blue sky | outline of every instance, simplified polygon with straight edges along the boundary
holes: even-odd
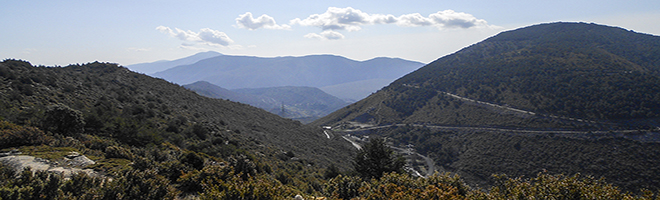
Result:
[[[176,0],[86,1],[60,0],[56,1],[18,0],[5,0],[0,7],[0,58],[15,58],[29,61],[34,64],[52,66],[97,61],[118,63],[124,65],[161,60],[172,60],[204,51],[216,51],[227,55],[278,56],[298,56],[314,54],[334,54],[358,60],[364,60],[381,56],[402,58],[427,63],[503,31],[536,24],[561,21],[588,22],[621,27],[639,32],[660,35],[660,1],[582,1],[578,0],[532,1],[480,1],[476,0],[448,1],[437,0],[429,1],[352,1],[232,1]]]

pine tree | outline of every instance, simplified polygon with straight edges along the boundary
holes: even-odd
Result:
[[[374,138],[359,151],[358,152],[354,161],[354,170],[364,178],[378,178],[382,177],[384,173],[392,172],[396,172],[400,173],[404,172],[403,168],[405,164],[405,160],[401,157],[394,154],[393,150],[386,146],[384,139],[378,138]]]

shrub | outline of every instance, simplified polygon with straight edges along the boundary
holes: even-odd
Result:
[[[555,175],[551,175],[539,173],[537,177],[527,180],[520,178],[510,178],[505,175],[496,175],[492,176],[496,179],[496,185],[491,189],[489,194],[485,195],[488,199],[632,199],[633,197],[628,194],[622,192],[616,187],[604,182],[604,180],[578,174],[573,176]]]
[[[345,176],[339,175],[329,181],[326,185],[326,191],[332,198],[337,199],[352,199],[353,197],[357,197],[360,193],[359,191],[363,184],[366,184],[359,177],[351,176]]]
[[[122,158],[130,160],[133,158],[133,154],[127,149],[122,147],[116,146],[108,146],[105,150],[105,157],[108,158]]]
[[[194,152],[190,152],[186,154],[185,155],[181,160],[181,163],[185,164],[195,169],[200,170],[204,167],[204,158],[203,158],[196,153]]]
[[[74,136],[79,134],[83,132],[85,124],[83,116],[81,112],[68,107],[68,106],[61,104],[56,104],[48,107],[45,113],[43,124],[43,129],[49,131],[67,136]]]
[[[4,121],[0,121],[0,149],[12,147],[17,147],[27,145],[34,145],[47,144],[53,141],[53,138],[47,135],[42,131],[36,128],[32,127],[25,127],[21,126],[8,122]]]

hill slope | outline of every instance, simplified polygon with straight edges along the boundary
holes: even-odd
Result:
[[[434,159],[436,164],[448,171],[457,172],[475,184],[488,185],[493,183],[490,174],[501,173],[532,176],[540,171],[571,174],[581,173],[604,178],[631,191],[641,188],[657,188],[660,170],[654,166],[660,164],[660,146],[657,142],[660,134],[656,128],[660,114],[660,37],[632,32],[624,29],[593,24],[577,23],[549,23],[504,32],[452,54],[441,58],[401,78],[374,94],[312,123],[317,126],[332,126],[338,132],[354,129],[362,131],[346,132],[355,135],[379,135],[391,138],[394,145],[413,145],[416,150]]]
[[[235,56],[223,55],[199,61],[193,64],[175,67],[152,75],[163,78],[169,81],[180,84],[188,84],[198,81],[206,81],[218,86],[229,89],[278,87],[285,86],[306,86],[319,88],[346,83],[376,79],[386,79],[393,80],[422,66],[422,63],[392,58],[376,58],[365,61],[357,61],[338,56],[328,55],[314,55],[299,57],[279,57],[269,58],[245,56]],[[359,92],[358,96],[349,92],[344,93],[331,93],[331,95],[344,99],[360,99],[373,91]],[[346,90],[351,91],[355,87],[342,87]]]
[[[374,117],[374,122],[387,123],[398,121],[413,123],[480,125],[535,127],[555,127],[557,122],[538,122],[550,115],[589,120],[614,122],[622,120],[645,119],[660,117],[660,89],[658,85],[660,68],[660,37],[636,33],[619,28],[579,23],[554,23],[533,26],[502,33],[452,54],[441,58],[395,81],[376,95],[359,103],[355,107],[379,108],[380,113],[347,109],[339,113],[349,113],[354,117],[367,113]],[[497,109],[471,104],[463,104],[456,96],[532,112],[532,116],[507,115]],[[506,120],[484,120],[484,113],[490,117],[510,118]],[[325,123],[338,120],[337,115],[318,122]],[[655,127],[656,123],[651,122],[641,127]]]
[[[63,67],[34,67],[24,61],[6,60],[0,64],[0,71],[2,94],[0,98],[0,116],[5,120],[22,125],[42,127],[44,113],[48,107],[55,104],[62,104],[82,113],[85,120],[85,134],[114,138],[123,143],[138,147],[169,142],[181,147],[221,157],[244,151],[254,154],[264,154],[271,158],[277,158],[278,152],[290,152],[300,158],[324,166],[332,164],[344,167],[351,165],[345,161],[350,155],[350,145],[344,141],[327,139],[320,128],[307,127],[296,121],[286,119],[251,106],[229,101],[204,97],[182,87],[163,80],[132,72],[127,69],[114,64],[96,63]]]

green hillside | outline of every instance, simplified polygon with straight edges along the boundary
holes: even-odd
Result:
[[[568,128],[599,127],[599,124],[574,124],[576,120],[558,121],[561,117],[611,123],[628,128],[655,128],[657,124],[654,119],[660,116],[660,87],[658,83],[660,76],[660,37],[632,32],[620,28],[581,23],[553,23],[532,26],[502,33],[452,54],[441,58],[397,80],[372,97],[356,104],[357,107],[376,108],[371,111],[346,110],[340,113],[354,113],[341,120],[351,120],[367,112],[372,122],[385,123],[396,122],[465,125],[481,125],[531,127],[563,127]],[[468,104],[448,94],[535,113],[529,117],[493,110],[491,106]],[[340,118],[336,113],[318,123],[329,123]],[[607,128],[615,128],[610,124]]]
[[[164,187],[181,186],[181,175],[188,173],[199,173],[202,168],[212,163],[223,163],[242,170],[244,176],[264,173],[274,179],[276,175],[299,182],[311,183],[319,179],[311,175],[331,165],[347,170],[351,165],[350,158],[353,153],[350,144],[343,140],[327,138],[321,129],[304,126],[299,122],[283,118],[260,109],[243,104],[200,96],[182,87],[163,80],[132,72],[115,64],[103,63],[93,63],[60,67],[33,66],[27,62],[15,60],[6,60],[0,63],[0,118],[3,124],[0,149],[4,152],[16,147],[26,155],[45,156],[49,158],[72,151],[80,152],[96,159],[97,163],[90,167],[99,173],[121,177],[117,174],[134,173],[130,170],[151,170],[169,181]],[[191,192],[186,189],[177,188],[184,192]],[[52,157],[43,153],[52,152]],[[201,188],[191,189],[198,192]]]
[[[660,116],[660,88],[657,83],[660,76],[660,37],[632,32],[620,28],[580,23],[552,23],[532,26],[502,33],[450,55],[437,60],[423,68],[400,79],[390,85],[389,90],[410,90],[403,85],[418,85],[424,88],[447,92],[472,99],[494,103],[539,113],[594,120],[624,120],[654,118]]]
[[[489,185],[496,183],[489,176],[494,173],[505,173],[510,175],[531,177],[542,171],[567,174],[581,173],[605,179],[632,191],[642,188],[657,188],[660,153],[658,125],[660,110],[660,37],[629,31],[621,28],[582,23],[549,23],[504,32],[437,60],[401,78],[374,94],[312,123],[318,126],[331,126],[336,132],[362,136],[378,136],[390,138],[393,144],[402,148],[410,144],[417,151],[432,158],[437,166],[446,171],[461,174],[470,184]]]
[[[85,133],[116,138],[122,142],[135,146],[142,146],[164,142],[170,142],[184,148],[195,148],[212,155],[217,154],[209,142],[223,142],[230,138],[238,138],[241,143],[253,143],[249,146],[263,144],[286,151],[292,151],[303,158],[312,159],[323,165],[336,164],[349,155],[349,151],[341,149],[342,143],[324,140],[324,133],[319,129],[306,127],[296,121],[285,119],[251,106],[224,100],[213,99],[200,96],[184,88],[159,79],[131,72],[125,68],[105,63],[92,63],[80,66],[76,65],[64,67],[34,67],[25,62],[8,60],[2,64],[2,75],[6,77],[3,82],[2,117],[6,120],[20,125],[41,126],[41,118],[49,105],[63,104],[82,113],[86,122]],[[332,149],[328,154],[341,156],[333,158],[329,155],[315,155],[311,153],[323,154],[320,149]],[[308,143],[316,143],[319,145],[303,145]],[[217,136],[223,141],[215,141]],[[349,162],[339,165],[348,166]]]

